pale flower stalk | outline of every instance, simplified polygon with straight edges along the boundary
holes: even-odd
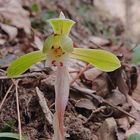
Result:
[[[60,15],[59,19],[53,19],[49,21],[54,31],[54,34],[50,35],[46,40],[43,49],[44,53],[48,52],[48,58],[46,61],[46,65],[51,66],[57,66],[56,74],[55,89],[55,110],[53,127],[54,129],[54,133],[53,140],[63,140],[65,139],[64,132],[64,115],[66,107],[68,101],[69,93],[69,74],[67,66],[68,66],[69,54],[69,53],[73,51],[73,43],[70,37],[68,36],[71,28],[74,23],[74,22],[70,20],[66,20],[65,22],[65,17],[63,13],[60,13]],[[65,30],[64,26],[66,24],[67,24],[67,28]],[[59,25],[55,26],[56,22]],[[60,22],[60,23],[55,21],[59,20]]]
[[[62,66],[64,67],[57,67],[56,81],[55,84],[55,109],[56,111],[54,117],[54,140],[64,140],[64,114],[66,106],[68,101],[69,91],[69,74],[68,70],[66,66]]]

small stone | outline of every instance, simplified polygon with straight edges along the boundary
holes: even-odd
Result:
[[[115,140],[115,130],[117,127],[117,126],[116,122],[114,118],[107,118],[103,123],[101,127],[99,128],[98,132],[100,140]]]

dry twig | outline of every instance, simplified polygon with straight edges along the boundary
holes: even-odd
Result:
[[[77,75],[70,83],[71,86],[84,72],[90,67],[90,64],[88,64],[85,68],[80,71]]]
[[[85,124],[93,118],[94,114],[95,114],[104,110],[105,108],[106,110],[106,106],[102,106],[100,107],[95,110],[93,110],[91,114],[88,118],[84,124]]]
[[[13,86],[13,84],[12,84],[7,91],[0,105],[0,110],[1,110],[4,103],[7,97]]]
[[[86,92],[80,87],[77,86],[79,85],[76,86],[72,86],[75,88],[79,91],[83,93],[86,93],[86,96],[89,96],[93,98],[98,102],[100,103],[104,103],[118,110],[128,116],[136,120],[137,120],[137,118],[124,110],[119,107],[116,106],[110,103],[101,97],[97,95],[92,94],[95,92],[92,90],[88,89],[88,92]]]
[[[35,72],[33,73],[29,73],[21,75],[20,75],[14,79],[17,79],[29,77],[36,77],[44,75],[45,74]],[[12,79],[6,76],[0,76],[0,80],[1,80]]]
[[[17,109],[18,123],[19,139],[20,140],[22,140],[22,134],[21,123],[20,112],[19,105],[18,92],[18,86],[19,80],[15,81],[16,80],[12,80],[15,85],[16,93],[16,97]]]

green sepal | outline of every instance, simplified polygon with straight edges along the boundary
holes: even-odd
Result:
[[[119,59],[113,54],[109,52],[104,50],[94,49],[88,49],[78,48],[74,48],[74,50],[71,55],[71,58],[78,59],[86,62],[91,64],[97,68],[104,71],[109,72],[113,71],[121,66]]]
[[[61,47],[64,51],[69,53],[73,51],[73,43],[72,39],[68,36],[62,36],[61,41]]]
[[[1,132],[0,135],[0,139],[3,138],[10,138],[19,140],[19,134],[15,133],[7,132]],[[22,136],[22,140],[27,140],[27,137],[26,136]]]
[[[68,19],[54,18],[56,19],[52,19],[48,20],[48,21],[53,29],[54,33],[54,34],[58,34],[69,35],[69,33],[71,29],[75,22],[72,20]]]
[[[48,51],[49,50],[50,50],[53,45],[54,37],[54,35],[52,35],[48,36],[48,37],[45,41],[43,47],[43,53],[47,53]]]
[[[11,78],[16,77],[23,73],[31,67],[29,66],[31,66],[36,63],[38,62],[46,59],[47,55],[45,54],[41,51],[34,51],[36,52],[29,53],[16,59],[16,60],[12,62],[10,66],[8,68],[7,72],[7,76]]]
[[[60,46],[61,35],[54,35],[54,39],[53,44],[54,48],[59,48]]]

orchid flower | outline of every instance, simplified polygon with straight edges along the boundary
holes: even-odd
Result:
[[[68,65],[68,61],[70,58],[74,59],[78,59],[91,64],[97,68],[104,71],[108,72],[113,71],[118,68],[120,67],[120,62],[116,56],[108,51],[96,49],[74,48],[73,47],[73,42],[71,38],[69,36],[70,31],[75,22],[73,20],[67,19],[65,17],[63,13],[61,12],[59,18],[56,18],[48,20],[48,21],[53,29],[53,33],[45,40],[44,45],[42,50],[29,53],[16,59],[16,60],[12,62],[7,71],[8,77],[9,77],[13,78],[18,76],[27,70],[31,66],[36,63],[43,60],[46,60],[46,64],[49,66],[56,66],[57,68],[56,76],[55,89],[55,105],[54,124],[53,123],[54,131],[54,135],[53,140],[64,140],[64,114],[68,100],[69,94],[69,78]]]

